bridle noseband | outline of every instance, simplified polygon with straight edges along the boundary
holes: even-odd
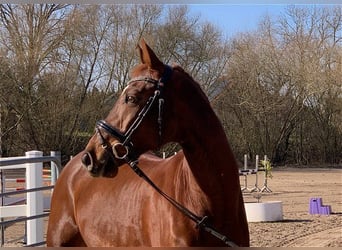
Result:
[[[162,121],[164,100],[163,95],[163,89],[166,82],[170,79],[172,73],[172,69],[169,65],[165,65],[163,76],[158,80],[153,79],[148,77],[144,78],[139,78],[133,79],[126,84],[129,85],[134,82],[142,81],[148,83],[152,83],[155,87],[154,95],[149,98],[144,106],[141,110],[136,118],[128,129],[125,133],[123,133],[111,126],[104,120],[99,120],[96,124],[95,130],[99,137],[101,146],[105,149],[109,149],[108,148],[109,143],[106,141],[101,133],[101,129],[105,130],[108,134],[120,141],[111,146],[112,152],[115,157],[119,159],[124,159],[128,157],[133,158],[137,158],[134,153],[133,147],[133,143],[131,140],[132,135],[140,125],[144,118],[151,109],[156,102],[158,102],[158,115],[159,139],[162,135]]]

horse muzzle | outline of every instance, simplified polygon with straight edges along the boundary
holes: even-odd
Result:
[[[87,170],[93,177],[97,177],[101,175],[101,170],[98,166],[94,164],[94,160],[90,152],[85,152],[81,158],[81,161],[83,165]]]
[[[115,177],[118,171],[118,167],[123,164],[118,162],[114,160],[113,157],[110,157],[106,155],[104,155],[102,159],[98,160],[94,157],[92,155],[90,152],[87,151],[82,155],[81,160],[82,164],[87,170],[91,176],[96,177],[108,177],[110,178]]]
[[[86,167],[89,172],[91,172],[94,168],[94,163],[93,158],[89,152],[87,152],[82,156],[81,161],[84,167]]]

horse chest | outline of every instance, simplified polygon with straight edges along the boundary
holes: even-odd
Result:
[[[82,227],[81,233],[87,245],[92,246],[188,246],[191,242],[197,233],[192,224],[181,214],[166,202],[155,195],[147,194],[143,197],[138,198],[132,195],[130,200],[122,201],[119,196],[109,201],[105,195],[98,195],[86,203],[87,205],[79,210],[78,224]],[[86,215],[93,215],[97,215],[91,219]],[[97,205],[102,203],[102,207]]]

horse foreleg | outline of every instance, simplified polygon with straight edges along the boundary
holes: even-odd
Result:
[[[47,241],[47,246],[51,247],[70,246],[86,246],[85,242],[80,234],[77,226],[74,220],[72,215],[68,213],[68,211],[61,209],[57,211],[52,209],[50,213],[48,227],[47,232],[47,236],[46,243]]]
[[[50,214],[46,242],[48,247],[75,246],[86,246],[85,242],[79,232],[77,225],[74,223],[72,218],[66,214],[63,214],[57,217],[55,212],[54,214]]]
[[[62,174],[59,180],[59,185],[56,185],[51,200],[50,212],[47,231],[47,237],[46,241],[48,246],[56,247],[65,246],[86,246],[84,241],[79,232],[78,226],[75,220],[73,199],[65,190],[62,180],[64,180]]]

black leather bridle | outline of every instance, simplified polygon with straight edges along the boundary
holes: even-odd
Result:
[[[153,95],[148,100],[132,124],[126,132],[122,133],[115,128],[111,126],[105,121],[101,120],[96,123],[96,132],[99,136],[102,147],[106,150],[110,150],[108,147],[109,143],[104,139],[100,129],[104,130],[113,137],[120,141],[111,146],[111,152],[116,158],[121,159],[128,163],[135,173],[143,179],[157,191],[161,195],[175,207],[187,217],[196,223],[196,227],[204,229],[207,232],[224,242],[228,246],[233,247],[237,247],[237,245],[224,235],[220,233],[209,224],[207,216],[200,217],[182,205],[165,193],[139,168],[137,159],[138,157],[134,154],[133,143],[131,140],[131,136],[139,126],[148,112],[150,111],[154,104],[158,102],[158,106],[159,110],[158,115],[159,135],[160,139],[162,135],[162,120],[164,99],[162,93],[164,85],[170,78],[172,73],[172,68],[166,64],[163,76],[158,80],[151,78],[140,78],[134,79],[128,82],[128,85],[134,82],[141,81],[154,84],[156,88]]]
[[[108,149],[108,144],[102,135],[100,129],[104,130],[113,137],[120,141],[111,146],[113,155],[119,159],[132,158],[136,158],[134,154],[133,145],[131,138],[133,134],[140,125],[147,113],[150,111],[154,104],[158,102],[158,116],[159,136],[160,139],[162,135],[162,121],[164,100],[163,95],[163,91],[164,85],[170,78],[172,73],[172,69],[169,65],[165,65],[164,73],[162,77],[158,80],[153,79],[148,77],[144,78],[137,78],[129,81],[127,85],[128,85],[134,82],[142,81],[148,83],[152,83],[155,87],[154,95],[149,98],[144,106],[141,110],[136,118],[128,129],[125,133],[120,132],[115,128],[111,126],[104,120],[99,120],[96,124],[96,132],[99,136],[101,144],[103,148]]]

